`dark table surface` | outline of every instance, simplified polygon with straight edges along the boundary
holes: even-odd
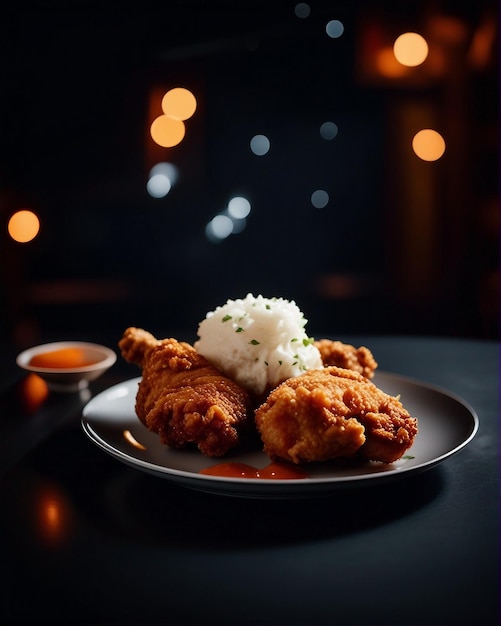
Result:
[[[359,336],[340,339],[371,348],[382,370],[397,373],[439,386],[462,397],[479,415],[479,429],[474,439],[460,452],[428,471],[384,484],[341,491],[311,499],[263,500],[213,495],[190,490],[122,464],[95,446],[82,432],[79,416],[88,397],[77,394],[52,394],[40,408],[30,412],[17,394],[24,378],[5,351],[0,400],[0,537],[1,553],[0,624],[30,623],[73,624],[351,624],[359,626],[454,625],[493,626],[498,624],[499,443],[498,430],[499,346],[497,342],[444,338]],[[119,362],[90,388],[93,395],[117,382],[138,376],[137,370]]]

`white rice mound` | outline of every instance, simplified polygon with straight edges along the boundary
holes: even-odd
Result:
[[[225,374],[252,393],[260,395],[288,378],[297,376],[310,369],[319,369],[323,367],[319,350],[313,344],[313,339],[308,337],[305,331],[306,320],[294,301],[289,301],[282,298],[267,298],[249,294],[243,299],[229,300],[223,305],[208,313],[203,321],[199,324],[198,332],[199,340],[194,343],[195,349]]]

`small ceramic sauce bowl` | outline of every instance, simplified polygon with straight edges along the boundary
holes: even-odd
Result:
[[[86,388],[91,380],[95,380],[114,364],[117,358],[114,351],[102,345],[87,342],[69,341],[63,341],[44,344],[24,350],[16,358],[17,365],[26,371],[34,373],[41,377],[52,391],[71,392],[78,391]]]

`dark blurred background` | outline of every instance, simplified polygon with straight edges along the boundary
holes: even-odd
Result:
[[[437,334],[487,338],[498,337],[499,235],[498,157],[498,2],[493,0],[399,2],[381,1],[253,1],[167,0],[163,2],[21,2],[0,8],[0,101],[1,337],[23,347],[51,337],[75,339],[106,333],[119,337],[125,327],[137,324],[159,334],[195,338],[198,322],[215,306],[250,293],[293,298],[307,316],[309,334],[380,333]],[[193,92],[198,103],[181,144],[167,148],[154,144],[148,128],[161,113],[161,95],[178,86]],[[430,48],[425,62],[412,68],[399,64],[392,55],[393,42],[402,32],[421,33]],[[435,129],[445,138],[446,152],[436,161],[424,161],[413,152],[412,137],[423,128]],[[33,241],[15,242],[6,228],[12,215],[21,208],[35,212],[41,227]],[[173,164],[178,176],[167,195],[153,197],[146,188],[155,164]],[[235,196],[247,198],[251,211],[244,219],[229,220],[227,204]],[[260,157],[250,149],[252,137],[267,136],[271,149]],[[231,235],[212,229],[216,215],[221,226],[234,225]]]

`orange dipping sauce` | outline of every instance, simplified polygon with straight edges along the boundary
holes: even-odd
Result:
[[[216,476],[236,478],[284,479],[300,479],[309,478],[308,474],[290,464],[284,463],[273,462],[263,468],[259,469],[245,463],[233,462],[219,464],[206,468],[200,471],[201,474]]]
[[[65,348],[42,353],[33,356],[29,362],[29,366],[56,369],[78,368],[92,365],[98,361],[86,359],[84,349],[76,348]]]

